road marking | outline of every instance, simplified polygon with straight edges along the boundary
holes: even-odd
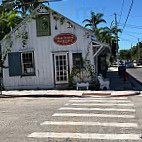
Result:
[[[65,106],[67,106],[71,103],[66,103]]]
[[[101,126],[116,127],[127,127],[131,128],[132,127],[136,127],[134,128],[138,127],[136,123],[118,123],[112,122],[114,123],[109,123],[95,122],[68,122],[70,121],[61,122],[47,121],[44,122],[40,124],[43,125],[82,125],[97,126]]]
[[[134,104],[120,104],[108,103],[110,104],[106,103],[91,103],[93,104],[89,103],[74,103],[69,105],[78,106],[134,106]]]
[[[31,134],[27,137],[34,138],[65,138],[80,139],[99,139],[103,140],[101,139],[106,140],[140,140],[140,135],[138,134],[105,134],[89,133],[85,134],[87,133],[62,133],[46,132],[35,132]]]
[[[124,100],[69,100],[69,102],[89,102],[87,103],[92,102],[105,102],[108,103],[106,102],[111,103],[109,102],[114,103],[130,103],[132,101]]]
[[[92,111],[94,110],[99,111],[122,111],[135,112],[135,110],[133,109],[125,109],[111,108],[80,108],[66,107],[62,107],[57,110],[79,110]]]
[[[132,115],[120,115],[106,114],[101,114],[87,113],[83,114],[73,113],[56,113],[51,116],[69,116],[76,117],[74,116],[79,117],[109,117],[122,118],[133,118],[136,116]]]

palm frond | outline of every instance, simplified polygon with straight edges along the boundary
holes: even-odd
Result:
[[[92,24],[86,24],[84,27],[92,26]]]
[[[82,21],[82,23],[87,22],[91,23],[89,22],[92,22],[88,19],[86,19]]]

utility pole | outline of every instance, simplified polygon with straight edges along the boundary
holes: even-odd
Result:
[[[115,25],[116,29],[115,33],[116,37],[116,51],[117,61],[117,65],[119,68],[119,61],[118,48],[118,37],[117,24],[117,17],[116,13],[114,13],[115,17]]]
[[[130,55],[131,61],[132,59],[132,42],[131,45]]]
[[[140,58],[140,52],[139,41],[139,37],[138,39],[138,61]]]

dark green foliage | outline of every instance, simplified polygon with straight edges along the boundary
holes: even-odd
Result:
[[[83,22],[88,22],[85,26],[85,27],[89,27],[92,32],[94,32],[95,35],[97,39],[101,41],[101,42],[105,42],[110,45],[112,56],[114,59],[116,55],[116,33],[119,32],[117,33],[121,32],[121,29],[117,29],[114,25],[114,21],[111,22],[110,27],[102,27],[98,28],[98,25],[103,22],[103,23],[107,23],[106,22],[103,18],[102,19],[103,15],[102,13],[98,13],[96,14],[93,12],[91,12],[91,19],[86,19],[82,22],[85,23]]]
[[[23,19],[21,17],[20,18],[16,12],[10,11],[9,13],[7,12],[2,11],[4,12],[0,13],[0,40],[3,39],[6,34],[7,34],[20,23]]]
[[[131,59],[130,50],[120,50],[119,55],[120,53],[119,59],[122,60],[130,60]]]
[[[104,14],[100,13],[95,14],[92,10],[91,13],[91,19],[86,19],[82,22],[85,23],[83,22],[88,22],[85,26],[85,27],[89,27],[87,26],[91,27],[91,30],[95,31],[95,29],[96,29],[98,24],[102,23],[106,23],[106,22],[103,18],[102,19],[103,15]]]
[[[138,60],[138,54],[140,54],[140,58],[142,58],[142,43],[139,43],[139,53],[138,50],[138,43],[137,45],[132,47],[131,49],[125,50],[121,50],[119,51],[120,57],[120,59],[133,60]]]
[[[21,13],[22,18],[24,15],[24,17],[29,13],[30,13],[37,7],[41,4],[46,3],[48,3],[48,1],[44,0],[2,0],[2,3],[5,9],[5,10],[9,12],[11,10],[17,11],[20,15]]]

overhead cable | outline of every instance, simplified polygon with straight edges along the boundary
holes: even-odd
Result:
[[[134,1],[135,0],[132,0],[131,6],[130,6],[128,14],[125,22],[123,27],[122,31],[122,33],[124,29],[128,20],[130,13],[131,12]]]
[[[124,0],[123,0],[121,8],[120,19],[119,17],[119,22],[118,25],[120,23],[123,10],[124,4]]]

